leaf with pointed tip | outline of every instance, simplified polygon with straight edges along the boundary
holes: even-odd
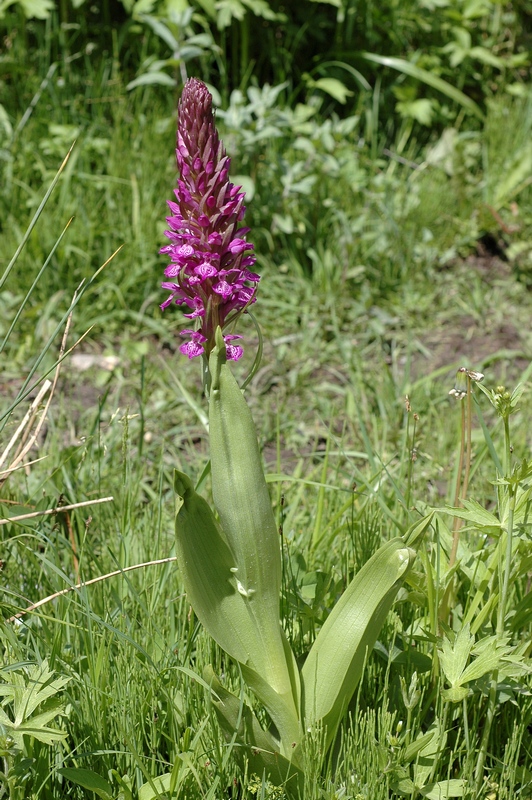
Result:
[[[297,739],[296,734],[299,728],[299,676],[294,656],[282,633],[279,612],[281,577],[281,558],[279,537],[264,475],[253,418],[240,389],[227,364],[225,345],[219,328],[216,335],[216,346],[211,354],[209,366],[212,381],[210,393],[209,412],[212,488],[215,507],[219,515],[223,532],[234,560],[234,574],[239,592],[246,598],[246,607],[252,619],[259,643],[252,667],[285,703],[292,721],[290,733],[281,733],[283,741]]]
[[[238,569],[237,576],[246,589],[260,595],[262,612],[279,620],[279,601],[281,582],[281,565],[280,542],[266,483],[254,425],[250,410],[226,361],[225,344],[217,339],[217,345],[211,354],[210,369],[212,380],[209,408],[209,419],[212,483],[214,503]]]
[[[435,511],[431,511],[420,520],[412,525],[408,530],[403,537],[406,545],[409,547],[414,548],[422,542],[426,532],[432,523],[435,515]]]
[[[430,86],[445,95],[468,111],[476,115],[479,119],[484,120],[484,115],[481,109],[473,100],[451,84],[431,72],[420,67],[416,64],[401,58],[365,52],[361,52],[360,56],[369,61],[391,68],[415,78],[417,80]]]
[[[365,660],[375,643],[400,586],[410,567],[415,555],[399,537],[386,543],[371,557],[353,579],[321,629],[301,672],[304,722],[305,730],[321,721],[326,729],[326,743],[330,744],[361,676]]]
[[[89,790],[97,795],[104,800],[112,800],[114,796],[113,790],[110,784],[98,774],[89,769],[79,768],[60,768],[57,772],[64,777],[85,789]]]

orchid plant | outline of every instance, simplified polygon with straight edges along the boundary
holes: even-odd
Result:
[[[193,78],[186,83],[180,100],[176,155],[180,175],[165,234],[171,242],[160,250],[170,258],[163,287],[171,293],[162,308],[175,304],[186,307],[186,317],[197,322],[196,328],[184,328],[181,352],[189,358],[202,357],[204,386],[208,399],[213,511],[186,474],[175,471],[177,559],[189,601],[202,624],[215,641],[240,667],[242,678],[268,713],[272,725],[266,731],[248,705],[224,688],[210,667],[204,674],[221,727],[229,740],[237,741],[252,770],[283,786],[291,797],[303,796],[305,739],[314,729],[322,730],[326,747],[330,747],[393,601],[415,557],[411,546],[422,536],[431,519],[422,519],[405,538],[395,538],[385,543],[357,573],[321,629],[300,671],[280,619],[281,565],[280,540],[268,492],[252,416],[228,363],[242,357],[241,336],[229,331],[255,300],[260,276],[249,269],[254,265],[253,245],[247,241],[248,228],[242,226],[244,193],[228,180],[230,163],[216,129],[211,96],[205,84]]]

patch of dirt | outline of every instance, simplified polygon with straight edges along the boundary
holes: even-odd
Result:
[[[509,321],[489,330],[480,330],[477,321],[468,314],[456,318],[453,325],[434,333],[428,333],[422,342],[430,353],[424,369],[431,372],[447,365],[451,365],[459,361],[472,368],[485,366],[486,363],[496,362],[502,358],[513,358],[517,369],[524,369],[529,361],[524,352],[525,342],[522,333]]]
[[[429,330],[423,334],[422,342],[426,350],[425,355],[420,354],[414,359],[413,372],[416,378],[423,374],[429,374],[448,365],[450,369],[457,365],[482,370],[490,366],[497,376],[504,368],[505,374],[518,377],[529,364],[532,358],[531,345],[531,326],[523,323],[510,308],[507,317],[497,313],[498,321],[492,318],[493,314],[488,306],[484,318],[480,320],[472,314],[458,314],[442,324],[433,333]],[[511,280],[512,268],[508,261],[496,254],[480,240],[477,253],[469,256],[464,260],[453,264],[452,269],[459,269],[481,278],[486,287],[486,297],[490,293],[492,305],[498,282]],[[524,285],[521,292],[526,293],[527,289]]]

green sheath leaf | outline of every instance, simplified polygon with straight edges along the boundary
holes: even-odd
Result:
[[[213,494],[215,506],[221,521],[223,532],[233,557],[234,575],[238,591],[246,601],[246,607],[253,622],[258,644],[251,666],[284,702],[291,720],[290,731],[278,729],[282,737],[298,740],[299,679],[294,657],[282,634],[279,613],[281,574],[280,543],[263,470],[255,429],[249,408],[226,362],[225,345],[220,331],[217,331],[217,345],[210,357],[211,385],[209,415]]]
[[[396,538],[379,549],[354,578],[324,624],[309,654],[301,672],[305,729],[321,720],[327,730],[327,744],[331,741],[361,676],[366,655],[373,648],[397,591],[411,564],[415,555],[413,551],[406,547],[402,539]]]
[[[279,596],[281,584],[281,567],[280,542],[262,466],[254,424],[247,404],[226,362],[224,341],[213,352],[209,363],[212,379],[209,412],[213,498],[224,531],[238,567],[237,576],[246,590],[260,594],[261,601],[275,618],[279,618]]]

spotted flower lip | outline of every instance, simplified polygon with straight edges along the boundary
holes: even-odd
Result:
[[[161,305],[163,310],[174,303],[189,309],[184,317],[200,322],[197,330],[185,329],[180,333],[189,340],[179,347],[181,352],[191,358],[201,355],[208,357],[214,346],[217,326],[223,330],[233,323],[255,300],[260,276],[249,269],[255,264],[254,245],[245,239],[250,229],[241,225],[245,211],[243,191],[228,180],[230,162],[215,126],[211,95],[204,83],[192,77],[185,83],[178,109],[178,122],[176,156],[180,177],[174,192],[176,201],[167,201],[171,214],[167,217],[168,229],[164,232],[169,241],[159,252],[170,257],[162,287],[171,293]],[[242,357],[243,347],[231,343],[241,336],[227,333],[224,337],[228,359],[237,360]]]

